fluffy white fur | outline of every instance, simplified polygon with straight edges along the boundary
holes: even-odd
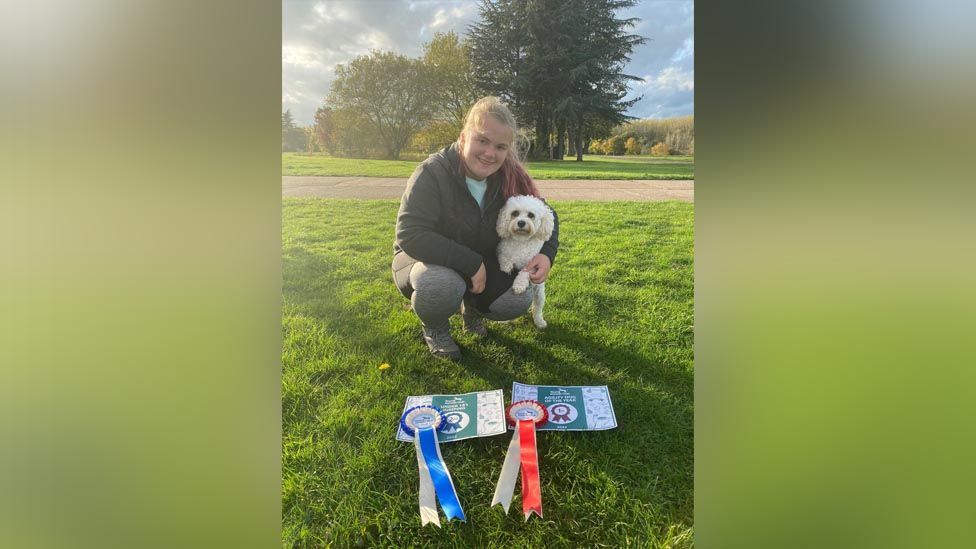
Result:
[[[544,242],[551,237],[554,226],[553,212],[539,199],[532,196],[522,195],[510,197],[499,213],[496,228],[501,240],[497,248],[498,261],[502,271],[508,273],[519,270],[512,287],[515,293],[520,294],[531,288],[534,293],[532,299],[533,321],[538,328],[542,329],[548,326],[541,313],[545,302],[545,285],[530,283],[529,272],[521,271],[532,258],[539,253]]]

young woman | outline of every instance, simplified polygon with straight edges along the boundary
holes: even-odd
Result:
[[[481,317],[493,320],[511,320],[525,313],[531,303],[531,292],[516,294],[510,289],[515,275],[502,272],[497,264],[496,249],[499,239],[495,228],[498,212],[511,195],[539,195],[536,186],[521,164],[515,145],[517,126],[511,111],[494,96],[479,99],[468,113],[458,141],[424,161],[411,175],[402,198],[397,220],[392,269],[396,286],[410,301],[422,324],[424,339],[433,355],[454,360],[460,360],[460,350],[450,334],[449,318],[460,309],[465,330],[480,336],[488,334]],[[552,235],[526,267],[533,283],[546,281],[558,248],[558,217]]]

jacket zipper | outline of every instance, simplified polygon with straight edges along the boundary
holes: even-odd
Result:
[[[500,185],[496,185],[491,199],[485,202],[485,208],[482,209],[481,214],[481,218],[483,222],[485,220],[485,216],[488,210],[488,206],[494,201],[497,196]]]

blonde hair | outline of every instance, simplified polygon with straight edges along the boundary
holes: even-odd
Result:
[[[497,97],[487,96],[478,100],[469,110],[465,117],[461,133],[476,129],[482,126],[487,116],[492,116],[512,131],[512,142],[505,159],[499,170],[501,177],[503,195],[507,198],[517,195],[530,195],[539,197],[538,191],[532,179],[528,174],[521,162],[518,128],[516,120],[509,107]],[[463,170],[463,156],[461,160]]]

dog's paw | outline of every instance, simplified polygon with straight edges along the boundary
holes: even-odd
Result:
[[[528,281],[521,278],[516,278],[513,283],[512,288],[514,293],[519,295],[525,292],[529,285]]]
[[[541,330],[545,329],[548,325],[548,324],[544,319],[540,318],[535,318],[534,322],[537,328]]]

